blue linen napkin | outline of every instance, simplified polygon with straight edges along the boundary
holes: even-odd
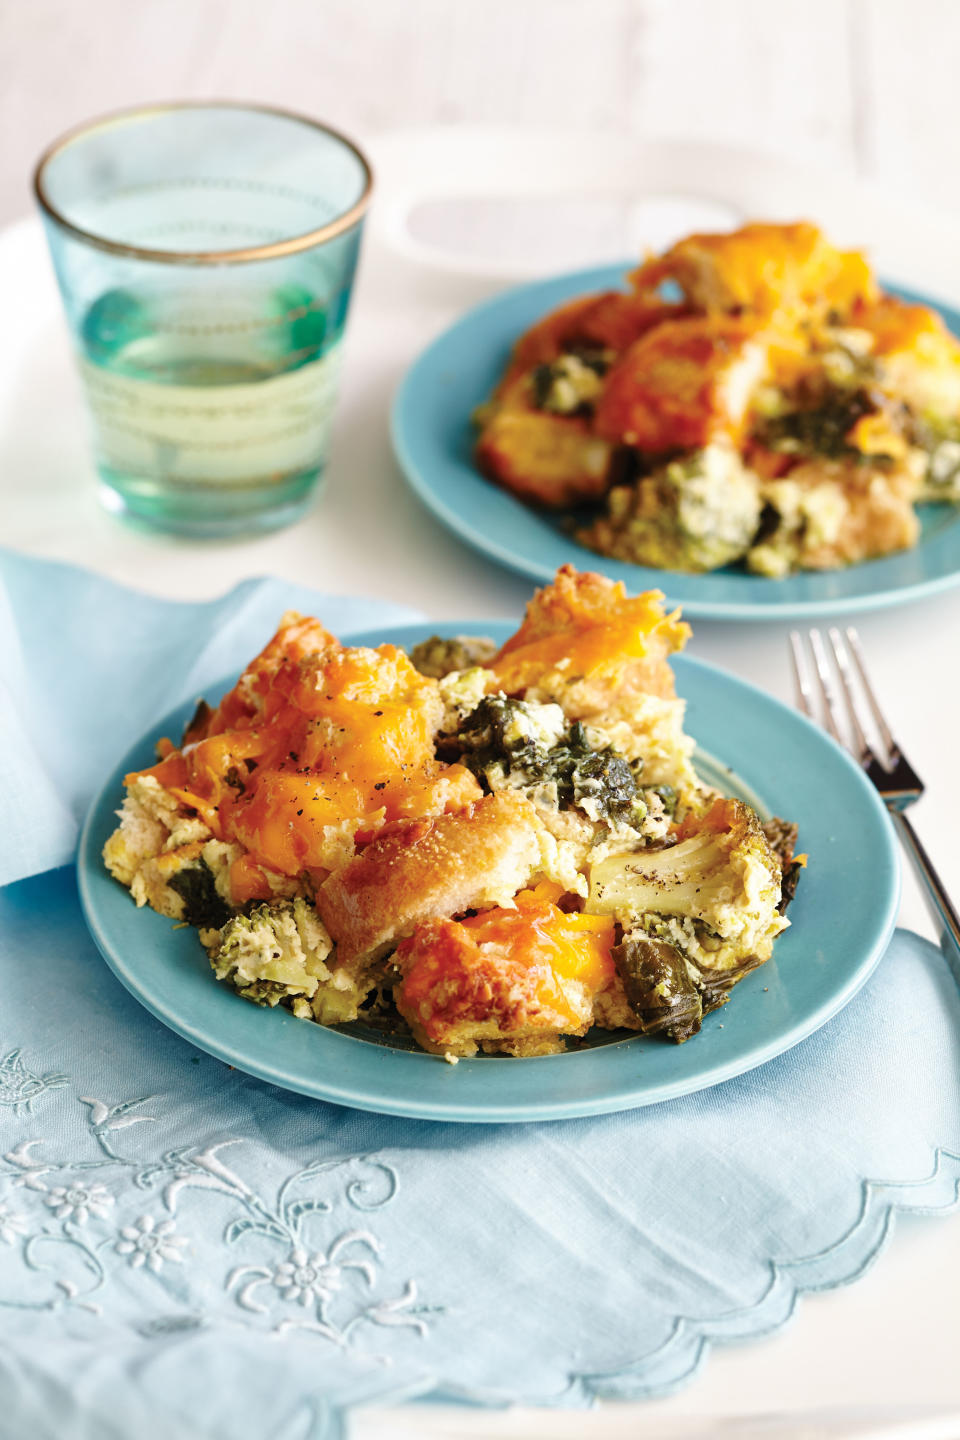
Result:
[[[464,1127],[368,1115],[294,1096],[232,1070],[163,1028],[124,991],[101,960],[82,922],[72,869],[58,868],[6,885],[0,907],[0,1432],[42,1440],[195,1440],[329,1440],[352,1405],[420,1396],[573,1406],[662,1393],[692,1376],[712,1344],[763,1334],[786,1321],[802,1292],[853,1280],[879,1252],[898,1210],[942,1214],[956,1208],[960,1173],[960,995],[937,949],[900,931],[872,980],[836,1019],[786,1055],[714,1090],[626,1114],[532,1126]],[[285,606],[316,610],[337,630],[404,618],[361,602],[328,599],[273,582],[251,582],[215,604],[183,606],[136,596],[79,571],[0,555],[2,641],[17,640],[21,661],[1,667],[7,692],[0,746],[11,772],[0,861],[7,879],[65,860],[83,802],[129,741],[161,712],[246,660]],[[33,768],[19,790],[11,753]]]
[[[274,632],[284,609],[320,612],[333,633],[400,624],[422,618],[421,612],[375,600],[327,595],[272,579],[247,580],[218,601],[195,603],[172,602],[132,591],[78,567],[35,559],[0,549],[0,793],[3,797],[3,832],[0,836],[0,885],[72,861],[80,822],[96,790],[127,748],[155,719],[232,672],[238,672]]]

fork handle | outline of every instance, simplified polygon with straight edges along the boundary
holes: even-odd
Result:
[[[940,934],[940,944],[956,978],[960,983],[960,920],[929,856],[907,815],[902,811],[891,809],[890,813],[905,849],[910,858],[917,876],[921,883],[932,919]]]

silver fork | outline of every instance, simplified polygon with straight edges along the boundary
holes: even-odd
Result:
[[[847,627],[845,638],[835,626],[827,631],[839,686],[838,690],[820,631],[812,628],[808,637],[823,713],[820,722],[835,741],[853,755],[882,798],[919,880],[943,950],[960,980],[960,920],[930,858],[905,811],[923,795],[924,786],[891,733],[868,676],[858,633],[854,627]],[[817,721],[815,694],[800,632],[792,631],[790,641],[798,709]],[[854,668],[884,750],[882,755],[872,747],[866,735],[854,680]],[[852,738],[844,738],[841,697]]]

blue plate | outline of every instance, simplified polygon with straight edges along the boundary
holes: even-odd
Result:
[[[915,549],[839,571],[800,574],[777,580],[751,574],[733,567],[705,574],[691,575],[642,567],[596,555],[565,534],[557,518],[534,511],[483,478],[473,465],[471,413],[488,397],[502,374],[515,339],[538,319],[567,300],[592,291],[622,288],[627,264],[585,270],[513,289],[471,310],[429,346],[408,371],[395,400],[392,419],[393,445],[401,468],[414,491],[439,520],[477,550],[538,581],[550,581],[561,564],[570,563],[624,581],[630,594],[654,587],[666,591],[671,604],[681,604],[687,616],[737,620],[784,619],[869,610],[924,597],[960,583],[960,506],[936,505],[921,506],[922,538]],[[960,335],[960,313],[937,305],[951,329]],[[934,303],[923,296],[891,286],[889,290],[910,300]]]
[[[361,1109],[449,1122],[520,1122],[588,1115],[652,1104],[713,1085],[763,1063],[804,1038],[835,1014],[862,985],[881,956],[893,931],[899,896],[898,853],[887,813],[859,769],[822,731],[755,688],[697,660],[680,657],[674,661],[680,693],[688,699],[687,727],[704,749],[704,777],[770,812],[798,820],[802,845],[812,855],[790,915],[794,925],[777,941],[773,960],[737,985],[730,1005],[708,1016],[700,1034],[681,1047],[653,1038],[617,1038],[561,1055],[521,1059],[494,1056],[461,1061],[455,1066],[354,1027],[333,1030],[246,1002],[215,979],[194,931],[134,905],[127,891],[107,875],[101,860],[102,847],[115,825],[124,772],[152,764],[156,739],[180,734],[193,710],[189,704],[168,715],[124,757],[92,806],[81,840],[78,867],[82,905],[92,935],[115,975],[155,1016],[191,1042],[235,1067],[290,1090]],[[411,645],[434,631],[419,625],[352,637],[354,643]],[[502,641],[514,627],[498,622],[444,625],[448,633],[484,633]]]

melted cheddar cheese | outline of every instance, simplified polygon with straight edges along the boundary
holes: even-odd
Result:
[[[433,1048],[468,1054],[481,1042],[495,1038],[498,1044],[566,1033],[582,1033],[591,1021],[593,996],[607,988],[617,975],[613,961],[614,925],[610,917],[565,912],[558,907],[559,888],[545,884],[517,895],[514,909],[494,908],[458,921],[436,921],[421,926],[397,948],[396,962],[403,978],[395,994],[396,1005],[422,1043]]]
[[[459,809],[480,797],[479,784],[464,767],[437,762],[432,744],[443,712],[436,685],[419,675],[403,652],[387,644],[375,650],[325,643],[319,651],[304,650],[305,641],[324,637],[297,616],[290,618],[206,723],[204,736],[168,753],[148,771],[185,806],[197,811],[217,839],[240,842],[246,853],[234,867],[237,889],[245,898],[264,898],[271,892],[256,867],[292,876],[305,872],[322,875],[341,848],[344,825],[357,842],[368,840],[385,824]]]
[[[643,265],[630,278],[639,294],[657,293],[666,280],[678,285],[691,305],[706,311],[753,311],[762,315],[803,305],[847,307],[859,300],[872,300],[878,291],[865,257],[858,252],[842,252],[831,246],[819,229],[808,222],[785,224],[754,222],[728,233],[694,234],[679,241],[662,256]]]
[[[578,574],[571,566],[561,567],[552,586],[536,595],[529,605],[522,625],[488,664],[495,685],[512,695],[542,684],[544,677],[559,674],[570,681],[635,672],[637,661],[642,665],[645,692],[668,698],[675,694],[673,673],[666,661],[668,654],[683,647],[691,631],[679,618],[679,611],[664,614],[662,592],[652,591],[628,598],[623,582],[609,582],[598,576]]]
[[[768,341],[762,326],[756,322],[724,316],[704,316],[669,322],[656,327],[625,351],[610,373],[595,412],[595,431],[605,439],[626,443],[653,453],[704,446],[721,437],[737,441],[742,437],[753,390],[766,369]]]

